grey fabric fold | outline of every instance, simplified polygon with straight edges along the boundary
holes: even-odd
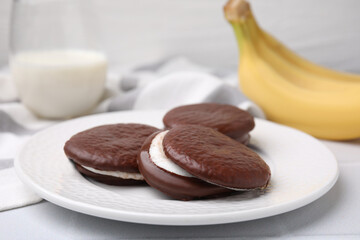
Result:
[[[9,132],[18,135],[25,135],[33,133],[34,132],[25,128],[15,121],[5,112],[1,110],[0,111],[0,132]]]

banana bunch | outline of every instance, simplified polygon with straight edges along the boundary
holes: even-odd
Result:
[[[306,60],[297,55],[260,28],[254,18],[249,5],[245,0],[231,0],[224,6],[225,17],[231,24],[235,32],[240,52],[239,74],[240,86],[244,94],[260,106],[264,111],[268,119],[283,124],[299,129],[319,138],[334,140],[348,140],[360,137],[360,76],[356,75],[338,72],[321,67]]]

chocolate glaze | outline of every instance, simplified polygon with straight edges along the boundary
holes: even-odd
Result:
[[[255,125],[253,117],[249,113],[231,105],[211,103],[204,103],[200,104],[187,105],[178,107],[171,110],[164,116],[163,120],[165,127],[169,129],[178,125],[190,124],[193,125],[199,125],[212,128],[236,140],[245,144],[249,141],[249,135],[246,134],[253,129]]]
[[[158,190],[173,198],[181,200],[188,200],[200,198],[220,196],[231,193],[231,190],[214,185],[208,183],[196,178],[192,177],[186,177],[175,174],[170,172],[155,165],[150,156],[149,151],[151,143],[153,139],[159,132],[153,134],[145,140],[138,157],[138,161],[139,169],[148,184]]]
[[[217,185],[239,190],[248,189],[265,188],[269,182],[271,173],[267,164],[262,160],[260,156],[244,145],[224,135],[213,129],[196,125],[178,125],[170,130],[165,136],[163,142],[164,151],[167,157],[174,161],[178,165],[191,174],[203,180]]]
[[[124,179],[111,176],[103,175],[92,172],[75,163],[74,162],[75,167],[81,174],[85,176],[93,179],[99,182],[101,182],[110,185],[122,186],[137,185],[144,184],[146,183],[142,180],[126,179]]]
[[[147,125],[139,124],[114,124],[95,127],[79,133],[71,137],[66,143],[64,149],[66,156],[77,164],[90,167],[101,170],[108,171],[120,171],[132,173],[137,173],[139,172],[137,164],[137,155],[144,141],[149,135],[158,130],[158,129]]]

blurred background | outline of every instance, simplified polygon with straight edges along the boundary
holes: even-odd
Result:
[[[236,70],[237,60],[237,49],[232,30],[223,17],[222,7],[226,1],[220,0],[173,0],[169,1],[161,0],[89,0],[89,4],[95,4],[94,16],[97,20],[102,45],[108,56],[111,66],[145,63],[171,56],[184,56],[199,64],[215,68]],[[288,46],[303,56],[315,62],[334,69],[357,73],[360,73],[360,1],[356,0],[250,0],[255,15],[261,25]],[[0,0],[0,67],[7,65],[9,51],[8,46],[8,41],[10,25],[11,0]]]

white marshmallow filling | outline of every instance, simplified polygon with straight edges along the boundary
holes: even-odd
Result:
[[[164,152],[163,144],[163,140],[165,136],[168,132],[169,130],[158,133],[153,139],[150,146],[149,153],[151,159],[154,164],[158,167],[174,174],[186,177],[195,177],[180,167],[167,157]],[[209,183],[220,187],[231,189],[237,191],[248,191],[253,189],[242,189],[227,187],[217,184],[211,182],[207,182]]]
[[[174,174],[186,177],[193,177],[192,175],[180,167],[172,161],[165,155],[163,147],[163,140],[165,136],[168,132],[168,131],[169,130],[158,133],[153,139],[150,146],[149,153],[151,159],[154,164],[158,167]]]
[[[110,176],[123,179],[144,180],[142,174],[138,173],[132,173],[117,171],[106,171],[100,170],[85,166],[82,165],[80,166],[86,169],[91,172],[103,175]]]

